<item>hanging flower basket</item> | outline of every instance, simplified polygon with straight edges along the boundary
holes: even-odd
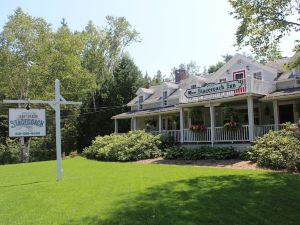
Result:
[[[234,121],[230,121],[224,124],[224,128],[228,130],[234,130],[239,128],[240,126],[238,122]]]
[[[191,125],[190,130],[196,132],[202,132],[207,130],[207,126],[203,124],[198,124],[194,125]]]

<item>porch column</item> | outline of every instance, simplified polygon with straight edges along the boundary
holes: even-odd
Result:
[[[184,109],[182,108],[180,108],[180,142],[183,143],[184,141],[184,133],[183,135],[184,127]]]
[[[248,118],[249,134],[249,141],[252,142],[253,142],[254,138],[254,124],[253,107],[253,100],[252,96],[248,96],[247,98],[248,114]]]
[[[159,124],[159,133],[163,132],[162,131],[162,117],[160,113],[159,115],[159,119],[158,117],[159,122],[158,126]]]
[[[212,148],[214,144],[214,139],[215,123],[215,107],[212,105],[210,105],[210,113],[211,129],[211,144]]]
[[[279,101],[275,100],[273,102],[273,106],[274,114],[273,112],[274,116],[274,122],[275,130],[278,130],[279,128],[279,123],[278,108],[278,102]]]
[[[115,119],[115,134],[119,133],[118,132],[118,121],[119,120]]]
[[[137,129],[136,122],[136,117],[134,117],[133,120],[133,130],[135,131]]]

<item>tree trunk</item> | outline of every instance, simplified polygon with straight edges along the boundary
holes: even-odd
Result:
[[[96,111],[96,100],[95,99],[96,91],[93,91],[92,95],[93,101],[93,105],[95,113]]]
[[[26,158],[26,152],[25,139],[24,137],[20,137],[19,139],[20,149],[20,162],[24,163]]]

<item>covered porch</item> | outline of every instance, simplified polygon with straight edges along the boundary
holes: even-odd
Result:
[[[207,102],[187,103],[178,105],[175,107],[157,109],[151,112],[133,112],[129,117],[127,114],[126,119],[131,119],[131,130],[137,130],[142,129],[155,134],[167,135],[173,137],[174,141],[180,143],[204,143],[213,145],[219,143],[250,143],[257,137],[261,136],[267,133],[271,130],[278,130],[284,128],[284,122],[295,122],[299,119],[298,106],[298,99],[291,100],[263,99],[258,95],[244,95],[242,96],[235,96],[230,98],[218,99]],[[230,108],[235,110],[235,118],[228,118],[226,111]],[[115,133],[118,133],[118,119],[125,119],[120,117],[115,119]],[[235,127],[225,127],[231,120],[237,123]]]

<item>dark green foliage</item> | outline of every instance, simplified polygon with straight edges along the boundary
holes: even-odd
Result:
[[[140,71],[133,61],[129,56],[124,56],[118,66],[115,70],[113,79],[107,79],[95,94],[96,95],[90,97],[83,107],[84,108],[90,108],[90,110],[83,110],[79,118],[78,128],[79,136],[78,141],[79,151],[85,147],[90,145],[93,139],[98,135],[108,135],[114,131],[114,125],[111,117],[117,114],[128,111],[129,109],[126,105],[129,101],[135,97],[135,93],[139,87],[143,86],[144,80]],[[130,120],[119,120],[119,132],[122,133],[128,132],[130,128]],[[97,109],[97,107],[102,107],[107,107],[103,109]],[[92,110],[95,105],[96,110]],[[97,114],[92,112],[97,111]],[[84,114],[89,113],[91,114]]]
[[[7,111],[6,109],[5,112],[3,112],[0,110],[0,143],[3,142],[5,142],[6,137],[8,137],[8,115],[1,115],[3,113],[3,114],[8,112]]]
[[[3,144],[0,141],[0,164],[6,164],[15,163],[19,162],[19,148],[18,144],[16,140],[10,139],[7,138]]]
[[[179,147],[175,147],[167,149],[165,155],[165,159],[174,159],[193,160],[204,160],[208,159],[215,160],[230,159],[237,158],[238,154],[233,148],[221,147],[199,146],[201,147],[189,148]]]
[[[29,161],[33,162],[38,161],[43,161],[56,159],[56,152],[54,142],[55,144],[55,140],[51,140],[51,135],[47,137],[32,138],[30,144]]]
[[[166,134],[162,134],[160,139],[161,141],[160,149],[163,151],[167,150],[169,148],[176,146],[176,142],[174,137],[172,135]]]
[[[55,149],[31,149],[30,154],[30,156],[29,161],[34,162],[39,161],[43,161],[52,160],[56,159],[56,153]]]
[[[257,162],[259,166],[264,167],[275,169],[279,169],[300,170],[300,140],[294,136],[294,132],[290,130],[285,129],[278,131],[271,131],[262,137],[257,138],[251,148],[248,152],[249,157],[252,161]]]
[[[195,124],[203,124],[203,113],[202,109],[203,111],[202,107],[192,107],[189,112],[188,116],[193,120],[192,123]]]
[[[158,146],[161,144],[159,135],[154,135],[147,133],[143,131],[133,131],[123,135],[117,135],[113,134],[104,136],[98,136],[92,143],[92,145],[84,149],[83,155],[89,159],[92,159],[108,161],[132,161],[144,159],[148,159],[157,157],[161,155],[161,151]]]
[[[231,106],[225,106],[224,108],[223,106],[224,119],[230,121],[238,121],[238,111],[235,107]]]

